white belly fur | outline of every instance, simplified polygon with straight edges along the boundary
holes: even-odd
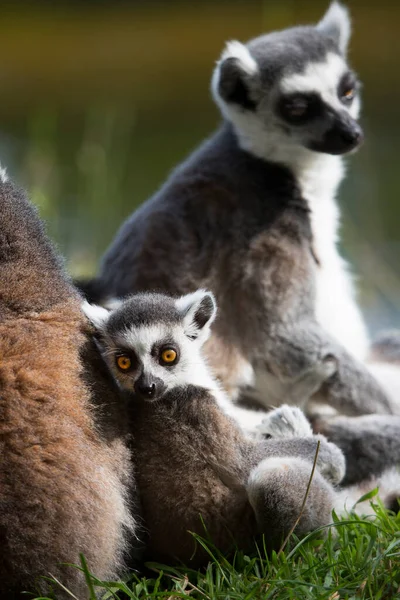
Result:
[[[321,157],[319,168],[309,172],[308,177],[301,180],[303,195],[308,201],[311,212],[311,222],[315,252],[321,263],[316,270],[316,295],[315,312],[317,320],[324,329],[339,342],[349,353],[362,362],[366,361],[370,344],[366,326],[361,312],[357,304],[353,278],[348,266],[339,254],[337,249],[339,221],[339,211],[335,201],[335,193],[342,176],[343,167],[340,158],[331,156]],[[395,404],[400,405],[400,370],[396,365],[368,364],[366,365]]]
[[[303,196],[308,202],[311,212],[311,224],[314,243],[314,251],[319,260],[320,264],[316,269],[316,301],[315,310],[317,320],[322,327],[348,350],[352,355],[360,360],[364,360],[368,352],[369,340],[366,327],[362,315],[355,298],[355,291],[352,276],[347,265],[340,255],[337,248],[339,222],[340,214],[335,200],[336,190],[342,178],[343,172],[343,166],[340,157],[328,156],[321,156],[315,168],[309,170],[299,179],[302,190]]]

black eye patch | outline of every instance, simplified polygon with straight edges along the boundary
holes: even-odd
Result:
[[[281,96],[278,102],[277,107],[278,114],[287,122],[294,125],[301,125],[321,115],[322,111],[322,102],[319,96],[314,93],[303,94],[296,93]]]

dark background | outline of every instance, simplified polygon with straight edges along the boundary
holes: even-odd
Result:
[[[14,178],[27,187],[75,275],[94,273],[98,259],[109,244],[122,220],[160,185],[172,167],[213,130],[220,118],[209,94],[209,82],[214,63],[228,38],[244,41],[265,31],[319,20],[329,3],[318,1],[164,1],[121,2],[115,1],[57,2],[0,2],[0,157]],[[364,83],[363,122],[367,141],[357,155],[348,159],[348,175],[338,197],[343,213],[343,251],[359,275],[360,299],[372,329],[400,325],[400,152],[400,104],[399,35],[400,4],[386,0],[378,2],[351,0],[348,4],[354,20],[351,61]]]

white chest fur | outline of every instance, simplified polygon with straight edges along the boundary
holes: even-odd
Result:
[[[304,168],[304,163],[297,171],[297,176],[303,196],[308,202],[311,212],[311,224],[314,241],[314,249],[320,263],[316,270],[316,317],[321,326],[334,337],[354,356],[361,360],[365,358],[369,346],[367,331],[360,311],[355,300],[355,295],[352,278],[347,265],[340,255],[337,248],[339,220],[339,210],[335,200],[336,191],[343,175],[343,164],[339,157],[327,155],[320,155],[309,164],[308,168]]]

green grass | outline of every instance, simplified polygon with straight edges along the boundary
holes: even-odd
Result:
[[[210,562],[206,570],[202,572],[153,564],[147,564],[149,572],[155,575],[148,577],[132,576],[124,581],[112,582],[101,582],[90,574],[83,558],[81,568],[85,574],[91,600],[96,600],[96,592],[104,600],[119,599],[143,600],[149,598],[175,600],[179,598],[202,600],[273,600],[316,600],[375,600],[400,599],[400,513],[396,516],[386,512],[382,506],[374,503],[371,510],[375,517],[363,519],[351,514],[345,519],[339,519],[333,514],[333,524],[324,530],[318,530],[300,541],[293,535],[285,549],[268,556],[263,547],[258,547],[256,554],[249,556],[240,551],[229,561],[208,544]],[[206,544],[199,537],[198,543]]]

